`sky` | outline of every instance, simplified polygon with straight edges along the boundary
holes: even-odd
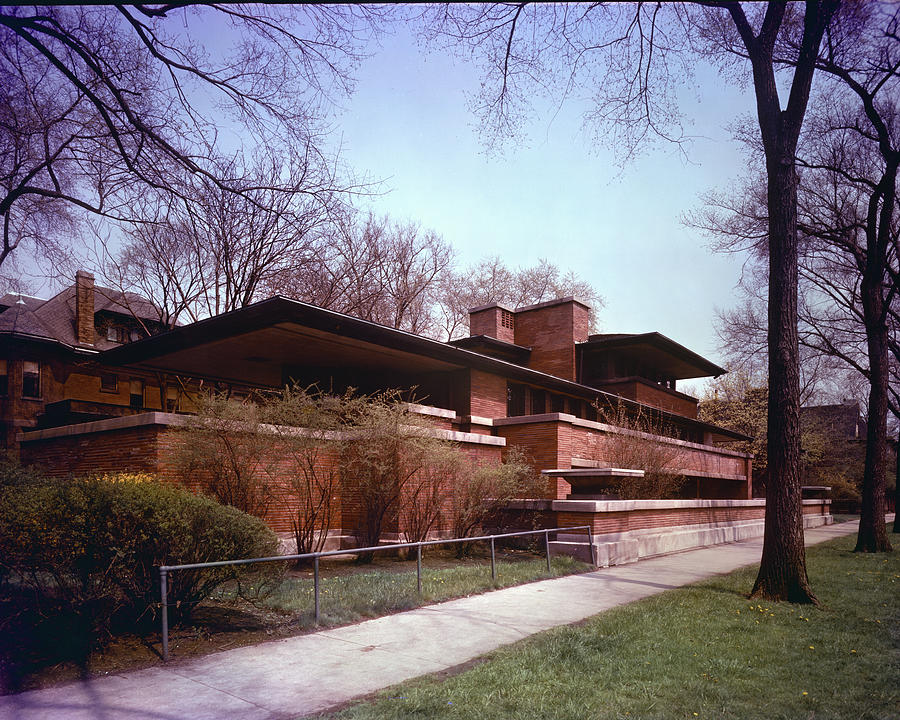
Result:
[[[357,206],[435,231],[455,248],[462,268],[494,254],[513,267],[527,267],[544,258],[590,282],[606,300],[598,315],[601,332],[626,333],[658,332],[722,365],[714,326],[715,308],[732,308],[744,258],[711,253],[705,235],[684,225],[683,215],[701,207],[700,194],[738,181],[747,161],[727,126],[754,110],[753,95],[722,79],[712,68],[697,67],[693,84],[678,90],[687,134],[694,138],[684,149],[658,142],[622,168],[614,149],[594,143],[581,118],[590,105],[576,97],[561,106],[540,106],[521,137],[509,139],[502,154],[489,154],[466,99],[482,81],[474,64],[439,51],[424,52],[409,29],[397,24],[355,71],[356,89],[351,97],[343,100],[331,119],[334,147],[340,147],[343,163],[361,178],[380,181],[381,194],[359,201]],[[183,31],[213,46],[228,45],[228,34],[220,23],[185,25]]]
[[[694,136],[686,157],[672,145],[659,144],[621,169],[612,148],[594,145],[582,122],[583,102],[545,108],[526,128],[527,137],[510,142],[502,156],[487,154],[466,98],[481,80],[473,64],[439,53],[424,53],[404,28],[382,40],[382,46],[358,69],[356,91],[334,121],[344,160],[357,171],[384,181],[386,192],[367,203],[372,209],[435,231],[456,248],[463,266],[496,254],[513,266],[530,266],[543,258],[576,272],[599,290],[607,303],[598,316],[602,332],[659,332],[716,362],[720,355],[713,325],[715,308],[733,307],[735,287],[740,277],[742,257],[712,254],[706,237],[682,223],[683,215],[701,206],[700,194],[738,180],[746,161],[726,126],[753,109],[752,96],[725,82],[713,70],[699,69],[695,86],[681,93],[688,134]]]

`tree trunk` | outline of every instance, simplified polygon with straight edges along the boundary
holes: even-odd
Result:
[[[895,518],[893,528],[893,533],[900,533],[900,509],[900,424],[898,424],[898,437],[896,459],[895,490],[895,501],[894,506]]]
[[[888,365],[888,333],[887,322],[883,312],[882,279],[884,270],[874,243],[869,243],[867,261],[861,284],[861,293],[866,329],[870,374],[870,389],[867,419],[867,439],[860,522],[855,552],[883,552],[892,550],[887,534],[885,521],[886,463],[888,397],[889,370]]]
[[[769,472],[766,497],[764,545],[758,575],[750,596],[801,603],[816,603],[806,574],[800,481],[799,361],[797,306],[798,271],[797,236],[797,182],[793,153],[780,146],[768,159],[769,269],[768,346],[769,350],[768,448]]]

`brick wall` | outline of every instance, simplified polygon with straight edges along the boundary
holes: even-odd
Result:
[[[49,476],[58,477],[99,473],[140,472],[155,474],[164,481],[183,484],[197,492],[203,485],[202,472],[184,478],[176,467],[174,456],[179,430],[166,423],[177,420],[178,416],[154,414],[92,423],[33,433],[25,437],[21,445],[23,463],[36,465]],[[276,445],[266,465],[274,480],[274,499],[264,519],[279,534],[289,534],[292,530],[292,521],[301,505],[294,482],[303,489],[303,481],[294,457]],[[360,502],[350,480],[341,479],[339,457],[326,444],[312,457],[314,468],[334,472],[330,529],[346,534],[355,531],[361,512]],[[473,461],[473,467],[480,464],[499,464],[503,447],[495,444],[460,441],[456,445]],[[438,415],[425,415],[439,430],[449,430],[452,420]],[[445,512],[450,508],[451,489],[443,484],[440,489],[441,505]],[[385,523],[385,533],[396,533],[402,530],[394,516]],[[449,530],[449,521],[445,518],[439,529]]]
[[[567,415],[549,414],[530,418],[503,419],[496,421],[498,434],[506,439],[509,446],[518,446],[528,455],[539,470],[572,468],[574,459],[594,461],[598,467],[611,466],[610,458],[618,455],[612,447],[619,436],[609,425],[577,419]],[[701,497],[743,499],[750,498],[751,461],[747,455],[714,447],[654,436],[646,436],[646,441],[656,443],[667,449],[664,453],[673,472],[694,478]],[[560,478],[550,481],[547,497],[564,499],[570,491],[570,485]]]
[[[697,401],[682,395],[669,392],[664,389],[639,380],[630,380],[616,383],[603,383],[602,389],[615,394],[650,406],[660,408],[690,418],[697,419]]]
[[[515,340],[516,344],[532,348],[529,363],[530,368],[557,376],[572,381],[576,381],[575,343],[587,341],[588,335],[589,308],[581,303],[572,299],[537,305],[517,311],[515,318]]]
[[[473,369],[470,373],[470,403],[469,414],[489,418],[498,418],[505,417],[507,413],[507,382],[504,377]]]

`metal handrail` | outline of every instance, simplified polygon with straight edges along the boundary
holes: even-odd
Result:
[[[548,573],[551,569],[549,534],[577,530],[587,530],[589,552],[592,565],[596,566],[591,525],[524,531],[473,537],[455,538],[381,545],[377,546],[298,554],[273,556],[224,561],[159,566],[161,603],[162,659],[167,662],[169,658],[168,644],[167,583],[168,574],[174,571],[183,570],[201,569],[268,562],[278,562],[314,559],[314,607],[316,624],[320,621],[319,576],[319,558],[324,557],[410,548],[417,548],[417,591],[420,595],[422,591],[421,570],[422,547],[436,545],[483,541],[490,541],[491,559],[491,574],[493,581],[497,578],[495,558],[495,539],[543,534]]]

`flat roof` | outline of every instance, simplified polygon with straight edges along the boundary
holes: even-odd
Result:
[[[577,344],[581,352],[603,351],[616,350],[627,356],[640,357],[644,362],[669,374],[678,380],[721,375],[727,373],[725,369],[658,332],[637,334],[605,334],[591,335],[586,342]]]
[[[281,296],[277,296],[248,306],[105,351],[99,357],[105,363],[234,383],[267,387],[280,387],[283,382],[283,368],[293,366],[340,368],[364,367],[373,371],[438,372],[473,368],[497,374],[509,379],[588,399],[600,397],[639,408],[641,404],[595,388],[566,380],[504,360]],[[735,439],[750,439],[745,436],[695,420],[654,408],[657,412],[685,424],[715,431]]]

